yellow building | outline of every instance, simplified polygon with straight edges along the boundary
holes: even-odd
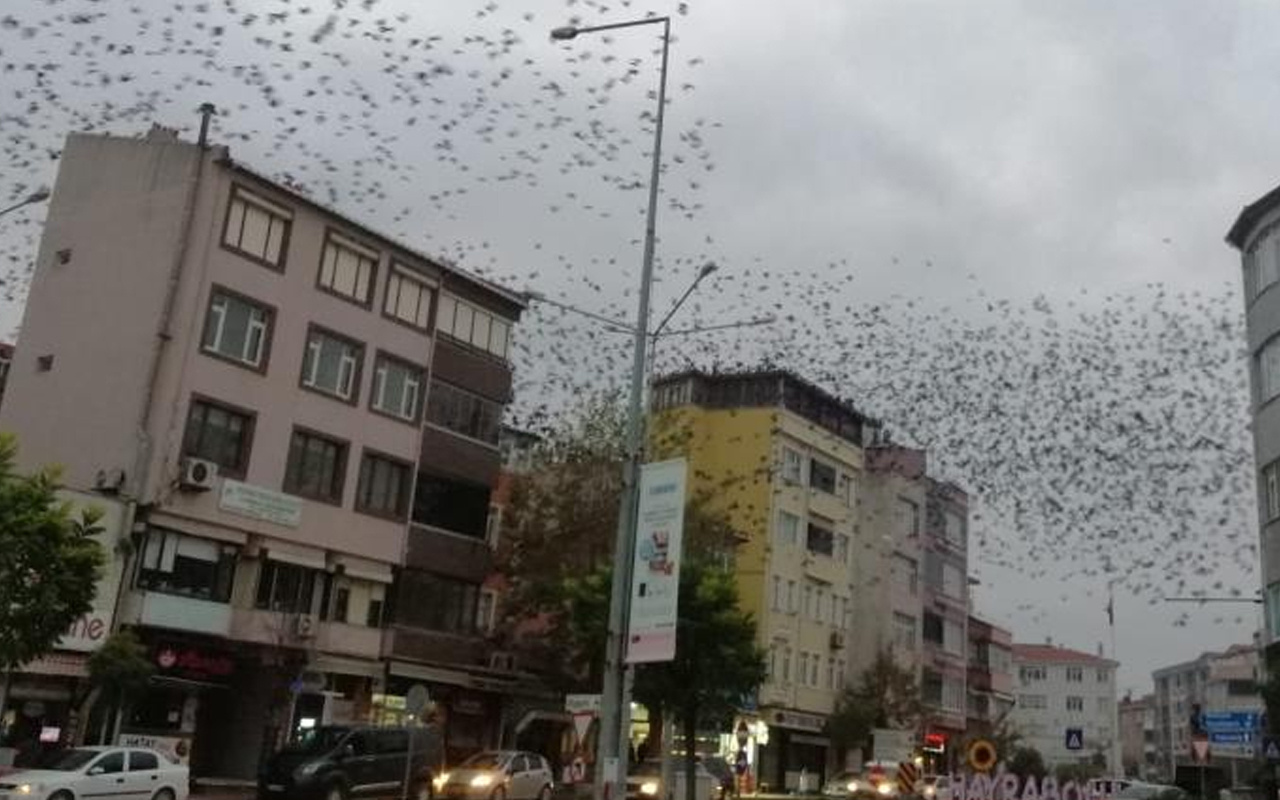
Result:
[[[823,726],[850,674],[855,652],[874,651],[879,642],[862,640],[854,621],[857,553],[871,545],[859,539],[859,506],[864,477],[864,430],[875,424],[847,403],[789,372],[762,371],[730,374],[682,373],[657,380],[654,387],[652,439],[656,457],[683,455],[689,460],[692,492],[703,491],[745,537],[734,558],[741,602],[757,621],[758,643],[768,655],[769,676],[759,692],[758,714],[768,733],[749,750],[753,774],[761,789],[815,789],[835,764]]]

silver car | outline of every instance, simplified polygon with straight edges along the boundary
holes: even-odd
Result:
[[[472,756],[454,768],[443,773],[435,780],[436,796],[445,800],[550,800],[553,789],[553,774],[548,762],[539,754],[523,751],[485,751]]]

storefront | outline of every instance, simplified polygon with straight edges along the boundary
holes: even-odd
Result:
[[[368,660],[320,654],[314,658],[290,685],[294,695],[289,738],[293,738],[312,728],[325,725],[364,724],[375,720],[374,697],[384,696],[384,667],[381,661]]]
[[[773,709],[761,710],[761,717],[768,729],[764,744],[758,747],[758,790],[763,792],[792,791],[818,791],[826,779],[830,744],[828,738],[823,734],[825,718],[820,715],[786,709]]]
[[[430,667],[393,661],[390,665],[384,692],[373,696],[373,723],[378,724],[402,724],[408,720],[405,710],[405,698],[410,688],[416,684],[422,684],[428,691],[430,703],[426,718],[439,726],[443,737],[446,763],[455,764],[475,752],[499,747],[502,729],[502,687],[484,677],[457,670]]]

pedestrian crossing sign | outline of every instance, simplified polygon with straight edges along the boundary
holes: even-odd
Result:
[[[1280,741],[1270,736],[1266,736],[1263,742],[1263,755],[1266,760],[1270,762],[1280,762]]]
[[[1076,751],[1084,749],[1084,741],[1083,730],[1079,728],[1068,728],[1065,732],[1065,746],[1067,750]]]

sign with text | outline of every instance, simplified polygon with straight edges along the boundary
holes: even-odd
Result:
[[[1201,725],[1204,731],[1210,734],[1241,733],[1251,733],[1259,729],[1260,721],[1260,713],[1255,711],[1239,711],[1235,712],[1206,712],[1201,715]]]
[[[233,655],[227,652],[179,643],[162,642],[153,646],[151,654],[158,675],[199,682],[218,683],[227,683],[236,672],[237,665]]]
[[[117,739],[116,746],[148,748],[155,750],[165,755],[175,762],[184,765],[188,765],[190,753],[190,735],[172,735],[168,736],[160,735],[121,733]]]
[[[218,507],[227,512],[284,526],[298,528],[301,522],[302,502],[296,497],[257,486],[230,479],[223,479]]]
[[[125,505],[115,499],[68,490],[59,490],[59,499],[70,503],[72,518],[79,518],[83,511],[90,508],[100,511],[102,515],[97,524],[102,530],[94,537],[101,547],[104,555],[103,571],[95,586],[95,593],[91,609],[73,622],[55,646],[57,649],[88,652],[98,649],[106,639],[112,625],[115,602],[120,589],[124,567],[123,558],[118,551],[118,545],[123,533]]]
[[[684,458],[642,465],[638,488],[636,531],[626,656],[626,663],[651,663],[673,660],[676,650],[679,583],[682,548],[687,463]]]

